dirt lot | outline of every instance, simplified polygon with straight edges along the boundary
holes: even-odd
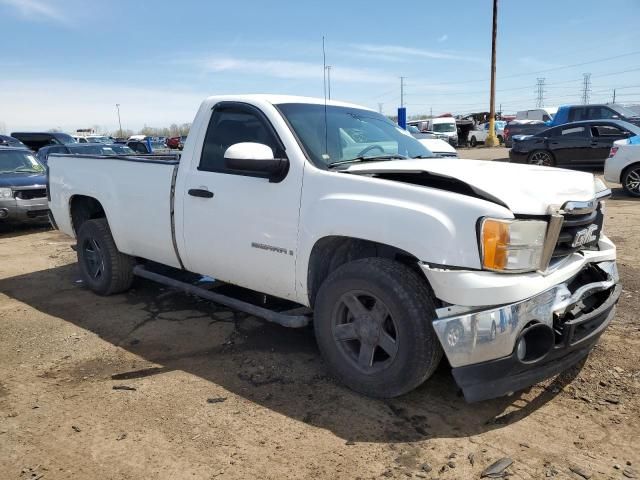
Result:
[[[517,479],[619,479],[640,477],[640,404],[640,324],[637,313],[640,290],[640,204],[617,192],[607,206],[607,232],[619,246],[619,267],[625,288],[616,320],[585,363],[557,378],[507,398],[470,405],[460,397],[446,364],[420,389],[404,397],[389,401],[372,400],[355,394],[332,381],[319,355],[310,330],[287,330],[139,280],[128,294],[104,298],[92,294],[80,283],[70,239],[47,229],[4,230],[0,235],[0,479],[64,479],[361,478],[479,479],[483,469],[504,456],[514,460],[507,472]]]

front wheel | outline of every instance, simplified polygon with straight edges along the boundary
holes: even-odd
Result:
[[[536,150],[529,155],[528,159],[528,163],[530,164],[544,166],[555,166],[555,160],[551,152],[544,150]]]
[[[373,397],[388,398],[399,396],[415,388],[426,380],[436,368],[442,355],[442,350],[431,323],[436,316],[433,298],[423,279],[415,272],[405,265],[384,258],[367,258],[345,264],[336,269],[321,286],[315,302],[314,327],[319,348],[333,375],[353,390]]]
[[[476,137],[474,136],[472,136],[470,140],[470,146],[472,147],[476,147],[478,143]]]
[[[81,225],[77,237],[77,256],[83,282],[92,290],[99,295],[109,295],[127,290],[133,282],[133,268],[135,264],[134,258],[119,252],[113,239],[106,218],[88,220]]]
[[[625,191],[630,195],[636,197],[640,197],[640,165],[634,165],[625,171],[622,180],[622,184]]]

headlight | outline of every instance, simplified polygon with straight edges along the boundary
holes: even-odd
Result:
[[[11,188],[0,188],[0,199],[11,198],[12,198],[12,192]]]
[[[483,268],[488,270],[514,272],[532,271],[540,268],[547,226],[547,222],[536,220],[508,220],[487,218],[482,221],[480,236]]]

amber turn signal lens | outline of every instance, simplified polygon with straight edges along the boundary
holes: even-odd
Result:
[[[492,270],[505,270],[508,260],[508,249],[510,241],[510,222],[503,221],[492,219],[487,219],[483,222],[482,229],[483,267]]]

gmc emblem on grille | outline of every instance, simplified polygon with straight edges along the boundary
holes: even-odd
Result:
[[[578,231],[575,236],[572,247],[579,247],[590,243],[598,239],[595,234],[599,226],[595,224],[591,224],[586,228]]]

